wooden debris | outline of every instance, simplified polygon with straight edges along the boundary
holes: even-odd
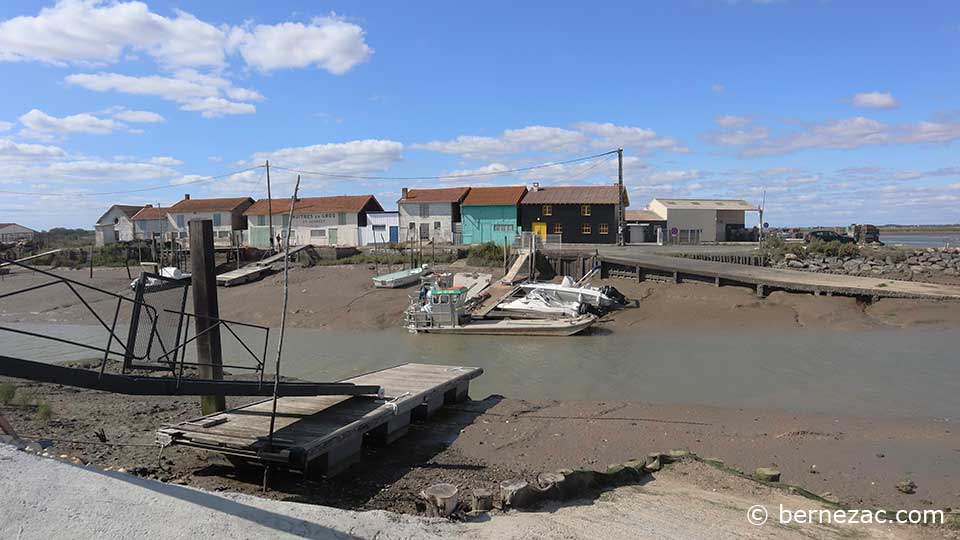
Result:
[[[426,503],[426,515],[430,517],[449,517],[456,509],[459,503],[458,488],[451,484],[443,483],[431,486],[421,491],[420,496]]]

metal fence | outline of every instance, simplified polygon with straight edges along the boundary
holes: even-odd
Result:
[[[524,231],[516,236],[512,247],[515,249],[529,250],[534,249],[542,251],[562,251],[563,242],[561,234],[539,234],[528,231]]]

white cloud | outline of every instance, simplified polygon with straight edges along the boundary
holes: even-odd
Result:
[[[106,2],[98,0],[61,0],[51,7],[42,8],[36,16],[20,16],[0,22],[0,61],[38,61],[57,65],[115,63],[128,51],[145,51],[162,64],[177,66],[204,66],[221,67],[224,62],[226,37],[223,31],[182,11],[176,11],[176,17],[169,18],[154,14],[144,2]]]
[[[127,122],[136,123],[161,123],[165,121],[163,116],[154,112],[142,110],[132,110],[124,109],[114,113],[113,114],[114,117]]]
[[[208,118],[236,114],[252,114],[256,109],[251,103],[265,98],[257,90],[236,87],[222,76],[238,58],[247,66],[265,72],[281,69],[316,67],[335,75],[342,75],[371,56],[374,51],[365,43],[364,29],[334,14],[313,18],[309,23],[283,22],[273,25],[217,25],[201,20],[189,13],[175,9],[172,18],[153,13],[144,2],[104,0],[60,0],[54,6],[41,9],[37,15],[20,16],[0,21],[0,62],[41,62],[58,65],[102,66],[138,58],[141,53],[153,58],[164,75],[131,76],[107,72],[69,75],[65,80],[69,84],[100,92],[111,91],[160,97],[180,104],[183,110],[196,111]]]
[[[274,166],[323,173],[322,175],[312,175],[305,173],[305,185],[322,183],[337,179],[323,175],[365,175],[384,171],[403,160],[403,143],[387,140],[357,140],[344,143],[319,144],[308,146],[283,148],[271,151],[254,153],[248,163],[254,165],[262,165],[266,159],[271,162],[271,177],[281,178],[286,174],[286,183],[292,185],[292,179],[297,173],[279,171],[274,173]],[[252,178],[259,178],[259,171],[254,171]]]
[[[257,25],[250,28],[234,28],[229,35],[230,46],[236,49],[248,65],[264,72],[280,69],[318,67],[338,75],[346,72],[369,58],[374,51],[365,43],[363,28],[335,16],[317,17],[307,24],[289,22],[272,25]]]
[[[724,93],[726,89],[725,85],[718,83],[716,83],[711,86],[711,90],[715,93]]]
[[[504,164],[495,162],[485,166],[473,169],[461,169],[451,171],[445,175],[461,177],[471,177],[494,178],[500,175],[499,174],[511,169],[511,168]],[[450,181],[459,181],[459,178],[444,179]]]
[[[168,156],[158,156],[150,159],[149,163],[157,165],[169,166],[173,166],[182,165],[184,161]]]
[[[690,152],[688,148],[673,138],[658,136],[654,130],[646,128],[616,125],[612,123],[581,122],[575,125],[579,130],[599,137],[593,143],[594,147],[608,148],[627,147],[639,150],[662,150],[680,153]]]
[[[723,128],[734,128],[741,127],[751,122],[751,120],[746,117],[731,115],[716,116],[715,121],[717,125]]]
[[[0,121],[0,132],[10,130],[15,124],[10,122],[2,121]]]
[[[749,145],[763,140],[769,137],[769,129],[762,126],[751,127],[753,128],[741,129],[736,129],[709,133],[703,138],[708,141],[719,144],[737,146]]]
[[[176,171],[164,166],[147,163],[136,163],[114,162],[91,160],[80,160],[54,163],[37,171],[37,180],[58,179],[93,181],[114,181],[118,180],[131,181],[161,178],[175,175]]]
[[[317,66],[339,76],[368,58],[374,52],[365,42],[363,29],[335,15],[314,18],[308,23],[284,22],[274,25],[236,26],[211,24],[181,10],[175,10],[172,18],[153,13],[147,4],[138,1],[60,0],[54,6],[44,8],[35,16],[19,16],[0,22],[0,62],[36,61],[58,65],[80,64],[91,65],[117,63],[130,54],[145,52],[164,68],[197,67],[220,69],[226,66],[229,55],[235,52],[250,66],[262,71]]]
[[[506,130],[498,137],[475,136],[463,135],[447,141],[436,141],[411,145],[412,149],[428,150],[451,154],[457,154],[474,159],[478,159],[493,155],[512,154],[531,151],[572,151],[582,146],[590,140],[581,132],[561,128],[541,126],[530,126],[523,128]]]
[[[204,117],[211,118],[231,114],[252,114],[257,110],[253,104],[232,101],[221,97],[221,93],[252,96],[259,96],[258,93],[244,89],[233,88],[230,81],[217,77],[204,75],[192,70],[179,70],[174,78],[155,75],[139,77],[103,72],[92,74],[70,74],[65,79],[66,83],[99,92],[114,91],[136,95],[154,96],[181,104],[181,110],[201,112]]]
[[[500,139],[481,136],[466,136],[462,135],[448,141],[433,141],[426,143],[413,144],[410,148],[421,150],[427,150],[450,154],[459,154],[466,157],[479,158],[494,154],[506,154],[518,151],[508,143]]]
[[[703,177],[703,173],[699,170],[671,170],[655,171],[646,176],[647,182],[655,184],[668,184],[677,182],[681,182],[699,179]]]
[[[0,138],[0,161],[8,162],[27,161],[60,159],[66,156],[66,152],[60,147],[36,144],[19,143],[7,138]]]
[[[31,134],[66,133],[109,134],[124,127],[122,123],[109,119],[100,118],[88,113],[84,113],[58,118],[45,113],[37,109],[33,109],[18,118]]]
[[[883,92],[866,92],[856,94],[850,99],[854,107],[884,109],[893,109],[900,106],[891,93]]]
[[[207,158],[209,162],[214,163],[220,163],[223,161],[223,157],[219,156],[210,156]]]

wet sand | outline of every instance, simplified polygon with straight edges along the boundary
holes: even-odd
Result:
[[[807,328],[848,331],[895,327],[903,328],[948,329],[960,328],[960,302],[927,300],[883,299],[869,305],[852,298],[776,292],[765,298],[758,298],[750,289],[739,287],[720,287],[691,283],[676,284],[638,283],[620,279],[609,279],[593,283],[614,285],[630,298],[640,300],[639,306],[624,310],[610,317],[608,327],[614,330],[638,327],[653,329],[688,328],[708,330]],[[377,273],[371,265],[291,268],[289,324],[293,327],[356,331],[385,329],[399,325],[413,289],[375,289],[370,280]],[[65,286],[59,285],[3,299],[0,303],[0,322],[43,322],[96,323],[96,319]],[[281,276],[275,274],[255,283],[218,289],[221,318],[275,327],[279,324],[281,301]],[[91,281],[86,271],[58,270],[58,274],[120,294],[130,294],[125,269],[97,268]],[[51,278],[18,270],[0,280],[0,294],[43,283]],[[84,296],[102,317],[111,318],[116,301],[99,293],[83,291]]]
[[[954,425],[956,419],[899,419],[828,415],[802,415],[779,411],[605,401],[529,401],[492,396],[443,409],[435,418],[413,425],[410,434],[388,447],[365,446],[363,464],[336,478],[305,481],[296,474],[277,474],[268,497],[354,509],[383,509],[413,513],[419,491],[432,483],[449,482],[465,487],[494,488],[500,481],[518,477],[534,480],[538,473],[563,468],[606,469],[607,465],[641,457],[651,452],[684,448],[704,457],[719,457],[729,466],[751,473],[756,467],[777,466],[783,473],[783,481],[858,507],[913,508],[960,508],[960,433]],[[210,489],[260,494],[261,472],[235,470],[221,456],[175,446],[164,450],[160,461],[153,437],[158,426],[199,416],[199,398],[131,397],[15,380],[20,395],[29,394],[51,406],[54,416],[47,424],[37,417],[35,405],[0,405],[0,411],[25,437],[53,439],[56,454],[64,453],[104,467],[121,467],[138,475]],[[912,480],[918,485],[916,495],[903,494],[894,487],[901,480]],[[114,446],[98,444],[95,432],[101,429]],[[227,406],[239,405],[253,399],[231,398]]]
[[[529,401],[493,397],[461,406],[413,429],[410,436],[384,449],[365,449],[365,462],[377,464],[335,479],[304,482],[295,475],[280,475],[268,496],[348,508],[380,508],[412,512],[417,492],[428,484],[444,481],[487,488],[504,479],[567,467],[605,468],[607,464],[675,448],[686,448],[704,456],[714,456],[746,471],[775,464],[784,472],[784,482],[800,485],[816,493],[829,493],[852,505],[915,508],[960,506],[960,440],[950,418],[874,418],[867,416],[797,414],[767,409],[588,401]],[[260,473],[238,473],[220,457],[177,447],[166,449],[159,464],[152,436],[159,425],[198,415],[195,398],[136,398],[16,381],[22,392],[34,392],[55,410],[49,424],[38,420],[34,406],[0,406],[0,410],[23,434],[81,442],[57,442],[57,449],[103,466],[123,467],[142,475],[207,488],[259,494]],[[638,305],[609,316],[603,326],[614,333],[637,328],[730,331],[744,328],[855,331],[881,328],[960,329],[960,303],[885,299],[870,305],[847,298],[776,293],[762,300],[748,289],[691,284],[672,285],[609,280],[629,297],[641,300]],[[291,326],[372,332],[398,324],[410,290],[374,290],[369,281],[375,270],[361,266],[294,269],[291,273]],[[0,322],[96,322],[64,288],[50,288],[0,301]],[[259,282],[220,290],[221,317],[275,326],[280,316],[278,275]],[[124,269],[96,269],[92,284],[125,294],[128,282]],[[19,271],[0,280],[0,293],[43,282],[40,278]],[[919,487],[915,495],[902,494],[893,487],[900,479],[912,479]],[[133,446],[96,445],[93,432],[103,427],[110,442]],[[75,280],[90,281],[84,271],[63,271]],[[97,311],[114,307],[104,298],[94,304]]]

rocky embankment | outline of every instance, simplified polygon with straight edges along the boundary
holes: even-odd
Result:
[[[773,262],[773,267],[862,276],[893,275],[909,279],[922,280],[944,276],[955,277],[960,276],[960,248],[934,248],[895,250],[865,247],[860,249],[859,256],[831,256],[815,253],[798,254],[794,252],[787,252]]]

